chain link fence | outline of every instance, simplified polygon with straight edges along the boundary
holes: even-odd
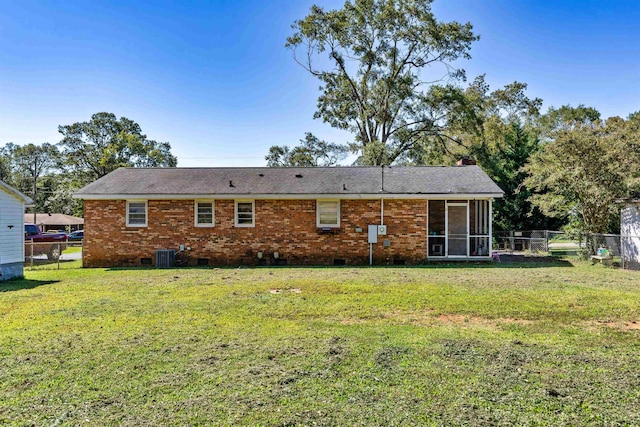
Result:
[[[640,270],[640,236],[635,236],[615,234],[599,234],[591,233],[583,234],[579,233],[571,234],[560,231],[542,230],[524,230],[522,231],[514,231],[496,232],[495,237],[497,245],[497,250],[512,252],[549,253],[553,255],[576,255],[588,259],[592,256],[597,255],[599,249],[607,249],[609,255],[615,259],[619,259],[622,267],[626,269]]]
[[[500,250],[512,252],[523,252],[540,253],[549,251],[549,231],[545,230],[529,230],[525,231],[517,231],[497,232],[496,235],[497,249]]]
[[[28,269],[35,269],[45,265],[48,268],[60,269],[63,266],[67,266],[72,265],[82,267],[82,241],[62,242],[35,242],[31,240],[26,240],[24,247],[25,259],[24,266]]]

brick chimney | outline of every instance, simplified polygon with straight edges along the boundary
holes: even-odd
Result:
[[[456,164],[457,166],[476,165],[476,160],[468,156],[464,156],[458,160]]]

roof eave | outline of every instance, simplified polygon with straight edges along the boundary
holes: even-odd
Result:
[[[33,203],[32,199],[22,193],[14,188],[10,186],[2,181],[0,181],[0,188],[4,189],[7,192],[11,195],[21,200],[21,202],[30,207]]]
[[[319,199],[453,199],[457,200],[468,199],[479,199],[502,198],[503,192],[478,192],[476,193],[385,193],[371,194],[357,193],[343,194],[339,193],[297,194],[248,194],[244,193],[234,194],[82,194],[76,193],[72,196],[77,199],[90,200],[131,200],[135,199],[158,200],[179,200],[212,199],[222,200],[227,199],[261,199],[274,200]]]

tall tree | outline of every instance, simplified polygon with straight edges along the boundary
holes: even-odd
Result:
[[[59,163],[59,159],[60,153],[56,146],[48,143],[41,144],[43,145],[28,144],[24,146],[16,146],[13,150],[13,160],[15,164],[14,181],[20,190],[30,195],[34,201],[34,206],[33,210],[34,214],[43,207],[43,199],[39,193],[39,181],[47,174],[52,173]]]
[[[432,84],[445,78],[462,79],[465,73],[452,66],[457,59],[470,57],[469,52],[472,42],[478,39],[469,23],[439,22],[431,11],[432,0],[356,0],[345,2],[343,9],[326,11],[315,4],[307,17],[294,23],[294,34],[288,38],[286,46],[293,50],[296,61],[321,81],[318,109],[314,116],[336,128],[352,131],[355,136],[352,149],[361,156],[358,162],[368,164],[391,164],[425,137],[441,133],[442,129],[426,91]]]
[[[552,138],[553,134],[561,130],[570,130],[576,127],[588,125],[596,125],[601,123],[601,115],[599,111],[592,107],[588,107],[581,104],[576,107],[565,105],[558,108],[550,108],[548,112],[540,118],[540,127],[543,134],[548,138]]]
[[[51,184],[50,190],[45,201],[43,202],[44,212],[62,213],[64,214],[82,217],[83,215],[83,205],[82,200],[73,198],[73,193],[79,189],[77,181],[59,174]]]
[[[89,121],[75,123],[71,125],[59,126],[58,130],[64,136],[59,145],[62,147],[66,165],[76,176],[87,182],[97,179],[120,167],[175,167],[177,163],[177,158],[171,154],[171,148],[169,143],[150,140],[143,134],[139,125],[133,121],[124,117],[117,119],[115,115],[111,113],[102,112],[93,115]]]
[[[471,156],[504,191],[504,197],[494,203],[495,227],[502,230],[553,228],[561,225],[560,221],[544,215],[527,200],[531,191],[522,184],[527,174],[520,170],[528,161],[530,156],[540,148],[539,111],[542,101],[538,98],[531,98],[526,94],[527,84],[519,82],[514,82],[492,91],[482,74],[466,87],[452,84],[432,87],[429,94],[433,99],[433,105],[439,105],[446,125],[446,137],[438,136],[432,137],[435,141],[423,141],[405,154],[403,162],[409,164],[452,164],[463,156]]]
[[[454,162],[462,156],[470,155],[474,157],[489,158],[511,130],[513,124],[525,127],[528,133],[537,134],[535,124],[539,116],[539,109],[542,103],[541,99],[528,97],[526,93],[527,85],[517,81],[506,85],[502,88],[491,91],[484,75],[476,77],[466,88],[456,84],[434,85],[428,93],[431,105],[437,109],[437,115],[444,131],[437,135],[429,136],[416,144],[403,156],[405,161],[416,164],[445,164]]]
[[[532,158],[526,169],[529,175],[525,182],[528,187],[538,191],[529,199],[547,215],[566,217],[573,215],[582,231],[594,233],[604,233],[616,230],[621,201],[640,188],[640,121],[638,113],[630,115],[628,121],[615,116],[604,122],[596,118],[591,111],[581,106],[572,111],[571,107],[563,107],[564,117],[549,134],[549,141]],[[550,115],[561,114],[556,110],[551,110]]]
[[[499,230],[522,230],[557,229],[564,224],[564,220],[544,215],[529,199],[532,191],[524,184],[527,174],[523,169],[533,154],[537,152],[540,147],[540,141],[536,136],[536,130],[522,124],[518,121],[511,121],[506,128],[502,128],[494,134],[491,149],[481,146],[473,150],[479,163],[487,173],[501,188],[505,195],[494,202],[494,227]]]
[[[10,185],[15,185],[13,182],[13,170],[14,164],[13,157],[13,153],[16,146],[12,143],[8,143],[1,147],[0,148],[0,180]]]
[[[286,146],[272,146],[268,154],[265,158],[269,167],[304,167],[333,166],[345,158],[348,152],[348,148],[344,146],[320,140],[310,133],[305,133],[305,139],[300,141],[301,144],[293,148]]]

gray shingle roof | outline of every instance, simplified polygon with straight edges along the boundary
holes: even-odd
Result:
[[[277,195],[389,195],[442,195],[471,194],[499,196],[504,192],[477,166],[425,167],[335,167],[301,168],[275,168],[257,167],[235,168],[121,168],[80,189],[75,195],[80,198],[94,198],[119,195],[128,196],[195,195],[244,195],[248,196]]]

